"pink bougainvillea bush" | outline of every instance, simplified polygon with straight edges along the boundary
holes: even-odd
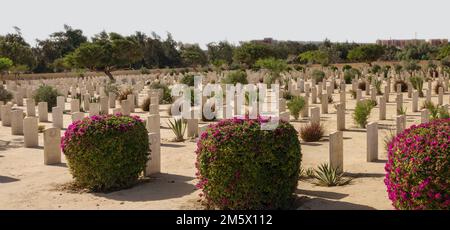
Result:
[[[386,174],[385,182],[389,198],[396,209],[416,210],[419,209],[441,209],[448,210],[450,207],[450,194],[449,187],[450,175],[449,171],[450,149],[450,119],[441,119],[416,126],[415,124],[398,135],[389,143],[388,150],[388,161],[385,166]]]
[[[221,121],[208,127],[201,135],[197,145],[197,160],[196,165],[198,182],[197,187],[202,190],[201,196],[203,201],[209,208],[228,209],[281,209],[289,206],[298,181],[301,158],[300,146],[296,131],[290,123],[281,122],[275,130],[261,130],[261,124],[268,120],[260,118],[252,120],[247,118],[235,118]]]
[[[92,116],[70,124],[61,141],[61,147],[68,161],[68,165],[77,185],[95,191],[106,191],[115,190],[128,187],[134,184],[137,180],[141,172],[145,169],[149,154],[149,144],[147,131],[143,122],[138,116],[124,116],[118,114],[112,115]]]

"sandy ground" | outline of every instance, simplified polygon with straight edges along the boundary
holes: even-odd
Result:
[[[130,189],[109,193],[75,193],[60,188],[72,180],[63,156],[63,164],[52,166],[46,166],[43,162],[43,137],[40,133],[40,148],[23,148],[23,136],[12,136],[10,127],[0,127],[0,209],[203,209],[197,201],[199,192],[195,187],[195,140],[190,140],[180,143],[169,142],[174,137],[166,122],[168,118],[166,111],[167,105],[161,105],[161,154],[162,174],[157,175],[148,182],[140,184]],[[366,163],[366,134],[364,129],[357,128],[353,122],[352,117],[355,100],[347,94],[346,129],[344,136],[344,170],[349,175],[356,178],[348,185],[337,187],[324,187],[316,186],[307,181],[299,181],[296,193],[299,197],[300,209],[308,210],[319,209],[392,209],[383,181],[384,177],[384,167],[386,160],[386,153],[384,149],[384,136],[389,133],[389,126],[395,127],[395,93],[391,93],[390,101],[387,105],[387,120],[379,122],[380,126],[379,135],[379,161],[371,163]],[[325,125],[326,134],[322,141],[313,143],[301,143],[303,157],[302,162],[302,168],[316,167],[321,163],[328,162],[329,153],[328,134],[336,129],[336,116],[334,107],[330,105],[328,114],[321,114],[321,122]],[[407,108],[407,126],[420,122],[420,113],[412,113],[411,100],[404,92],[404,104]],[[377,121],[379,111],[377,106],[372,112],[370,121]],[[306,119],[291,122],[297,129],[308,121]],[[70,114],[64,114],[64,126],[70,124]],[[148,113],[140,113],[140,109],[136,109],[138,115],[145,119]],[[444,98],[444,103],[450,103],[448,93]],[[339,94],[334,94],[334,101],[339,102]],[[432,101],[437,102],[437,96],[433,94]],[[66,102],[66,109],[70,109],[70,104]],[[40,123],[50,127],[52,123]],[[424,99],[420,98],[419,107]],[[9,145],[5,145],[5,141],[10,141]],[[347,89],[352,87],[348,85]]]

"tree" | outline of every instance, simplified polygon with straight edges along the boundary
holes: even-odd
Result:
[[[139,47],[143,54],[142,58],[136,61],[132,66],[136,68],[140,68],[145,66],[147,68],[164,68],[168,67],[173,68],[182,66],[182,62],[180,53],[178,49],[178,45],[173,39],[170,33],[167,36],[166,40],[162,40],[160,36],[154,32],[149,36],[142,32],[136,32],[135,34],[130,36],[130,39],[134,40]]]
[[[320,64],[324,66],[326,66],[330,64],[330,59],[327,53],[321,50],[317,50],[313,51],[308,51],[301,54],[299,56],[300,61],[304,63],[315,64]]]
[[[433,59],[437,54],[437,48],[428,44],[429,43],[421,43],[417,45],[408,45],[397,54],[397,58],[401,60],[426,60]]]
[[[285,60],[272,58],[267,58],[265,59],[260,59],[256,62],[256,66],[266,69],[270,71],[270,75],[268,81],[269,85],[275,82],[276,79],[280,78],[280,74],[286,70],[288,66]]]
[[[355,48],[351,50],[348,54],[348,59],[352,61],[362,62],[366,62],[370,65],[372,64],[371,63],[379,59],[384,53],[384,49],[382,46],[378,45],[371,44],[369,45],[363,45]]]
[[[233,56],[233,59],[238,63],[247,65],[248,67],[252,67],[256,62],[258,59],[262,59],[270,57],[273,57],[273,52],[269,45],[250,42],[246,43],[242,43],[240,47],[236,48]]]
[[[211,43],[207,44],[207,53],[209,61],[213,64],[218,61],[222,62],[226,62],[223,64],[231,65],[233,61],[233,53],[234,47],[226,41],[222,41],[218,43]]]
[[[339,60],[337,61],[345,61],[349,60],[347,59],[349,51],[359,46],[359,45],[353,42],[351,43],[346,42],[344,43],[336,43],[332,44],[332,49],[336,51],[338,55]]]
[[[446,71],[450,73],[450,55],[446,57],[442,59],[441,60],[441,65]]]
[[[390,61],[397,60],[398,53],[400,52],[400,49],[394,46],[384,46],[384,53],[381,57],[380,59],[384,61]]]
[[[5,57],[10,59],[14,64],[19,65],[26,65],[31,68],[35,66],[35,60],[30,45],[26,42],[22,36],[20,28],[15,27],[16,33],[11,33],[4,36],[0,36],[0,57]]]
[[[25,73],[29,71],[29,69],[27,65],[15,65],[11,67],[10,72],[17,78],[19,78],[20,74],[21,74]]]
[[[206,54],[197,44],[193,45],[185,45],[181,47],[181,56],[184,64],[191,67],[202,66],[206,65],[208,62]]]
[[[221,59],[219,59],[211,61],[211,63],[214,67],[215,72],[219,75],[222,71],[223,66],[227,63],[226,61]]]
[[[0,57],[0,75],[3,75],[3,73],[8,71],[13,65],[13,61],[11,59],[4,57]]]
[[[403,64],[403,69],[407,71],[411,74],[415,71],[417,71],[421,69],[420,64],[419,66],[418,61],[414,60],[405,60],[407,61],[403,61],[402,66]]]
[[[441,60],[442,59],[446,58],[446,57],[450,56],[450,44],[447,45],[440,48],[439,53],[437,57],[437,59]]]
[[[37,46],[34,51],[38,64],[34,72],[59,72],[63,69],[54,67],[55,61],[62,58],[69,53],[74,51],[77,48],[83,43],[87,42],[87,38],[83,34],[82,30],[74,29],[68,25],[64,25],[64,31],[55,32],[51,34],[49,38],[44,40],[37,40]]]
[[[117,68],[129,68],[130,65],[142,59],[143,55],[142,51],[136,41],[129,37],[124,37],[116,33],[107,34],[106,32],[102,32],[94,37],[92,42],[84,43],[73,52],[65,56],[65,63],[70,66],[76,68],[86,68],[95,71],[102,71],[109,77],[111,81],[115,81],[111,72]]]

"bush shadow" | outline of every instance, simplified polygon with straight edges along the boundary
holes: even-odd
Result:
[[[298,210],[375,210],[375,208],[365,205],[356,204],[348,202],[330,200],[322,198],[306,198],[308,199],[303,199]]]
[[[1,176],[0,174],[0,184],[7,183],[9,183],[19,181],[19,179],[14,178],[6,176]]]
[[[309,196],[313,196],[323,198],[329,199],[338,200],[342,199],[348,196],[348,194],[338,193],[334,192],[320,191],[314,191],[301,189],[297,189],[296,192],[298,194]]]
[[[188,183],[196,178],[186,176],[171,174],[162,173],[150,178],[148,182],[139,184],[131,188],[123,190],[113,192],[109,193],[94,193],[94,195],[108,199],[120,201],[140,202],[145,201],[152,201],[169,199],[181,197],[191,194],[196,191],[196,187],[192,184]]]

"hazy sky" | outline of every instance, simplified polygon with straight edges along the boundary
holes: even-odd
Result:
[[[9,0],[2,1],[0,13],[0,35],[13,31],[12,26],[19,26],[27,41],[33,44],[36,38],[43,39],[53,32],[63,30],[63,24],[82,29],[88,37],[103,30],[129,34],[140,31],[150,34],[151,30],[165,37],[166,32],[171,32],[175,40],[203,45],[212,41],[227,40],[234,43],[244,40],[259,39],[269,36],[279,40],[321,41],[326,38],[335,41],[373,42],[379,38],[414,38],[416,32],[418,38],[450,38],[450,0],[444,0],[279,0],[275,1],[263,0],[103,0]]]

